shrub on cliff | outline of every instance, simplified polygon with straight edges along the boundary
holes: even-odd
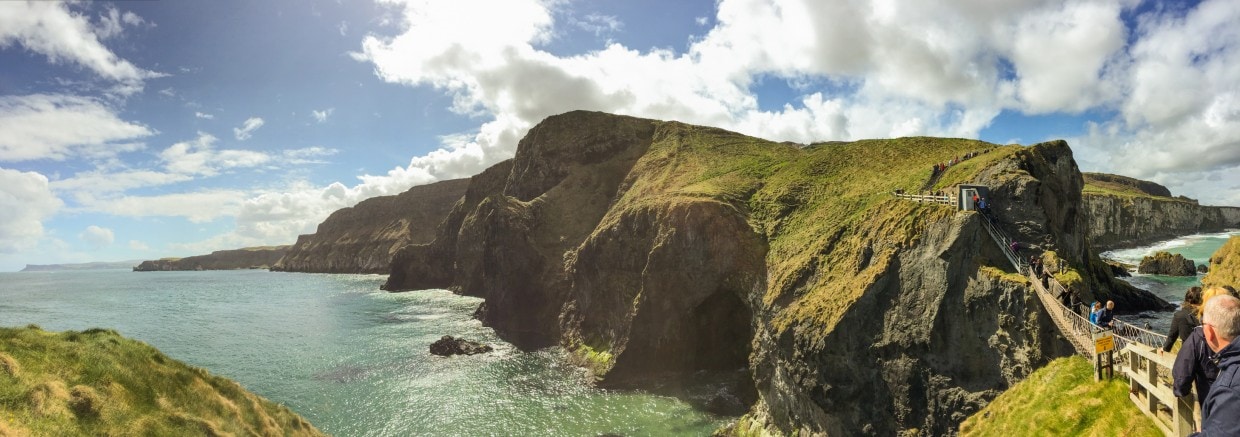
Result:
[[[247,391],[237,383],[169,358],[145,343],[124,338],[114,331],[99,329],[53,333],[32,326],[25,328],[0,328],[0,435],[263,435],[316,436],[322,434],[304,419],[288,409]]]
[[[1094,436],[1162,436],[1157,426],[1128,399],[1128,388],[1121,378],[1097,382],[1093,381],[1091,364],[1084,358],[1075,356],[1056,360],[1036,371],[1028,378],[1005,392],[987,406],[960,425],[961,436],[1059,435]]]

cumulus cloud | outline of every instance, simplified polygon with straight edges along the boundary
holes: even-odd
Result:
[[[132,24],[141,19],[131,13],[118,13],[115,22],[97,28],[92,25],[88,16],[70,10],[70,4],[62,2],[28,1],[0,1],[0,47],[16,44],[44,56],[52,63],[70,62],[91,70],[106,79],[123,82],[140,83],[146,79],[161,76],[161,74],[138,68],[128,61],[120,58],[100,42],[100,37],[110,37],[120,32],[121,23]]]
[[[334,108],[329,108],[322,111],[316,110],[312,110],[312,115],[318,123],[323,123],[331,116],[334,111]]]
[[[195,111],[195,117],[197,118],[210,120],[215,118],[214,114],[199,112]]]
[[[85,242],[93,248],[98,249],[112,244],[115,239],[114,232],[110,229],[101,227],[94,225],[90,225],[83,232],[79,234],[79,239]]]
[[[719,0],[716,15],[696,22],[714,25],[681,53],[663,49],[639,51],[614,43],[585,54],[561,57],[539,49],[557,34],[553,1],[517,0],[495,3],[428,0],[384,0],[403,10],[401,30],[393,35],[368,35],[353,58],[373,64],[378,77],[393,83],[436,88],[452,96],[455,113],[488,118],[471,137],[451,136],[439,150],[413,159],[409,167],[440,177],[471,174],[512,154],[516,142],[530,126],[548,116],[574,109],[587,109],[718,126],[765,138],[803,142],[930,134],[976,138],[1003,110],[1026,114],[1116,112],[1120,116],[1099,123],[1075,144],[1086,169],[1113,170],[1172,183],[1187,171],[1232,168],[1239,164],[1240,72],[1240,2],[1211,0],[1189,9],[1155,8],[1125,22],[1139,2],[1131,0],[1021,0],[979,3],[971,0],[888,2],[826,2],[807,0]],[[761,109],[754,88],[765,80],[784,80],[806,94],[778,109]],[[602,16],[569,17],[566,24],[600,32],[621,28],[618,21]],[[479,8],[494,10],[495,24],[470,12]],[[797,83],[827,83],[825,87],[797,87]],[[496,28],[495,32],[473,33],[474,28]]]
[[[22,161],[42,159],[62,160],[79,156],[105,157],[141,149],[143,144],[131,142],[153,135],[153,130],[141,124],[121,120],[112,108],[94,99],[79,96],[37,94],[24,96],[0,96],[0,161]]]
[[[264,120],[259,117],[253,117],[246,120],[240,128],[234,128],[234,133],[237,140],[245,140],[251,138],[253,132],[264,125]]]
[[[109,7],[104,14],[100,15],[99,22],[95,30],[96,35],[101,39],[109,39],[118,36],[122,34],[126,26],[135,27],[146,23],[146,21],[139,16],[129,11],[122,12],[113,7]]]
[[[216,176],[223,170],[235,168],[255,167],[266,163],[271,160],[270,156],[264,153],[246,150],[227,149],[223,150],[214,149],[214,144],[217,140],[214,136],[199,131],[199,136],[193,140],[176,143],[158,154],[168,170],[176,174],[189,175]],[[257,124],[261,127],[261,118]]]
[[[13,253],[33,247],[44,234],[43,222],[58,211],[63,204],[51,191],[47,178],[39,173],[0,168],[0,253]]]

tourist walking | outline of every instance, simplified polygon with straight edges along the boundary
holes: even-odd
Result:
[[[1200,323],[1197,313],[1201,303],[1202,288],[1195,286],[1189,288],[1185,294],[1184,301],[1179,309],[1173,315],[1170,328],[1161,350],[1164,352],[1170,352],[1177,340],[1183,343]]]
[[[1092,306],[1089,317],[1089,321],[1094,325],[1098,325],[1098,319],[1101,314],[1103,307],[1101,302],[1095,301]]]
[[[1108,300],[1105,307],[1100,311],[1097,321],[1097,325],[1105,329],[1113,329],[1114,309],[1115,305],[1114,301]]]

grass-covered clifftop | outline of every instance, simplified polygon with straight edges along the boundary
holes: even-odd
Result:
[[[209,254],[193,256],[182,258],[166,258],[144,261],[132,269],[136,271],[177,271],[200,270],[226,270],[268,268],[276,264],[291,247],[283,244],[283,246],[264,246],[250,247],[232,250],[223,250],[215,251]]]
[[[145,343],[124,338],[114,331],[99,329],[53,333],[32,326],[25,328],[0,328],[0,436],[148,435],[212,435],[317,436],[322,434],[304,419],[289,409],[247,391],[237,383],[169,358]]]
[[[994,436],[999,437],[1036,435],[1057,436],[1098,436],[1157,437],[1162,435],[1152,420],[1140,412],[1129,399],[1127,385],[1122,378],[1093,382],[1093,367],[1085,358],[1074,356],[1053,361],[995,399],[986,407],[961,424],[960,435],[970,437]]]
[[[1201,279],[1204,286],[1231,286],[1240,289],[1240,236],[1233,236],[1211,256],[1209,264],[1209,272]]]
[[[1183,197],[1173,198],[1170,191],[1166,187],[1156,183],[1119,175],[1100,173],[1082,173],[1085,183],[1083,194],[1089,195],[1096,194],[1126,197],[1137,197],[1156,198],[1194,203],[1196,202]]]

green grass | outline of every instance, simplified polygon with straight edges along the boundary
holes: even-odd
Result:
[[[1154,437],[1163,435],[1156,425],[1129,400],[1127,384],[1121,379],[1093,382],[1092,365],[1083,357],[1070,357],[1053,361],[998,397],[986,407],[962,423],[960,428],[962,436],[1107,436]]]
[[[1203,277],[1202,282],[1205,286],[1219,286],[1228,285],[1240,289],[1240,236],[1233,236],[1218,250],[1212,255],[1208,273]]]
[[[248,392],[237,383],[169,358],[145,343],[124,338],[112,330],[95,329],[54,333],[32,326],[24,328],[0,328],[0,435],[264,435],[311,436],[323,434],[291,410]]]
[[[748,215],[751,227],[763,235],[770,246],[766,258],[768,282],[762,303],[774,308],[776,328],[781,331],[798,325],[815,326],[805,334],[825,337],[832,332],[837,321],[887,269],[901,249],[915,245],[928,225],[950,218],[956,211],[952,207],[895,200],[891,193],[898,189],[914,194],[928,181],[932,165],[972,151],[989,151],[948,169],[935,188],[971,180],[995,162],[1025,150],[1019,146],[999,146],[974,140],[919,137],[818,144],[802,148],[716,129],[662,121],[657,128],[652,144],[630,172],[629,188],[609,212],[598,229],[607,229],[629,211],[656,206],[666,207],[681,202],[717,202],[729,205]],[[606,348],[609,335],[602,332],[603,342],[589,346]]]

